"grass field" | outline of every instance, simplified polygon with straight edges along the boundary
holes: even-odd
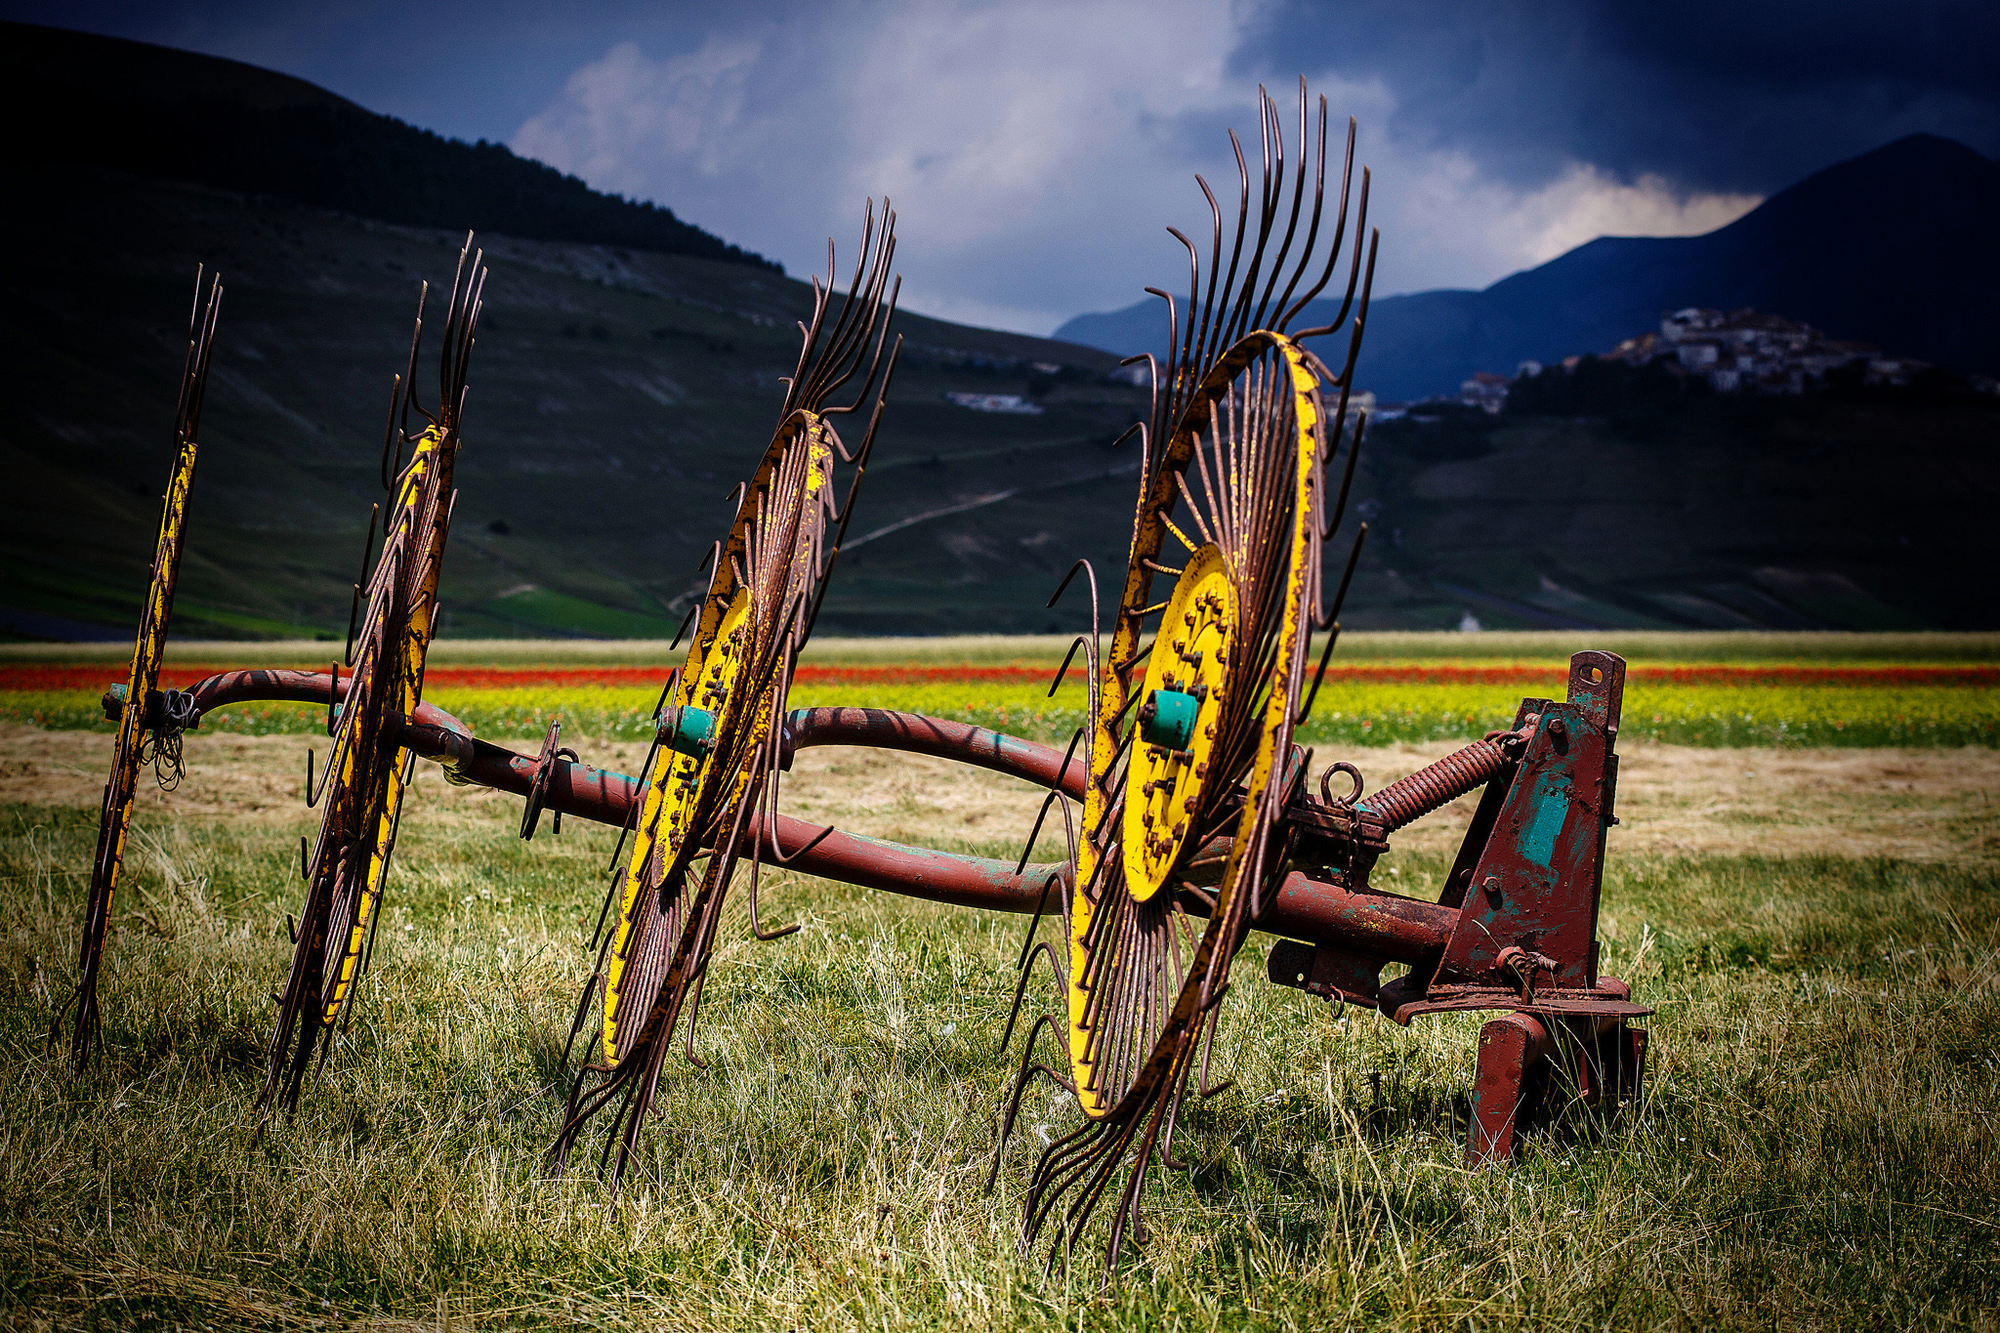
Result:
[[[1459,1150],[1476,1017],[1430,1018],[1407,1030],[1261,983],[1261,941],[1241,961],[1217,1057],[1236,1086],[1188,1115],[1183,1172],[1160,1172],[1147,1197],[1153,1237],[1100,1302],[1094,1251],[1056,1280],[1013,1248],[1020,1183],[1040,1139],[1070,1124],[1061,1102],[1035,1094],[992,1197],[981,1193],[1009,1062],[995,1051],[1023,923],[785,875],[766,909],[801,932],[761,945],[732,917],[712,973],[697,1047],[711,1068],[672,1067],[641,1169],[615,1214],[591,1178],[548,1180],[542,1160],[560,1104],[552,1086],[612,835],[577,824],[521,844],[516,801],[419,776],[405,820],[377,964],[359,1017],[299,1116],[253,1144],[248,1119],[295,895],[300,737],[204,730],[187,740],[188,782],[174,794],[148,791],[105,980],[108,1056],[92,1080],[74,1085],[42,1054],[43,1033],[67,991],[108,743],[104,728],[45,730],[15,718],[0,730],[0,1321],[15,1327],[1327,1328],[2000,1328],[2000,750],[1991,745],[1703,747],[1628,736],[1601,926],[1605,966],[1655,1006],[1652,1082],[1644,1108],[1538,1140],[1518,1168],[1468,1173]],[[900,756],[817,750],[802,756],[786,791],[790,812],[865,832],[1000,856],[1016,853],[1037,793],[1007,779]],[[1379,883],[1433,896],[1468,812],[1453,807],[1400,838]],[[1450,740],[1392,739],[1355,756],[1376,787],[1451,748]],[[1990,658],[1908,648],[1807,657],[1803,665],[1976,667]],[[631,772],[642,747],[586,728],[585,758]],[[822,644],[821,666],[936,665],[920,656],[842,659]],[[1719,665],[1802,664],[1764,643]],[[1533,667],[1568,649],[1533,643],[1496,658]],[[1503,713],[1527,689],[1472,682]],[[1978,683],[1942,687],[1983,707]]]

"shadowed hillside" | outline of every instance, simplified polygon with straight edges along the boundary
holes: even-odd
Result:
[[[0,543],[15,631],[54,636],[129,631],[150,556],[195,264],[218,267],[226,287],[176,622],[193,634],[342,633],[370,505],[379,495],[379,444],[391,373],[402,368],[419,277],[447,283],[460,235],[367,221],[290,203],[94,170],[48,170],[24,178],[40,207],[0,218],[9,253],[33,257],[0,273],[10,317],[0,332],[14,387],[0,405],[0,448],[18,497]],[[482,235],[493,272],[472,365],[457,516],[445,576],[446,633],[672,634],[706,546],[727,529],[729,490],[753,469],[773,427],[811,296],[807,284],[735,262]],[[932,632],[969,625],[1044,630],[1046,593],[1076,554],[1123,562],[1138,451],[1105,449],[1144,406],[1140,390],[1102,380],[1115,361],[1101,352],[898,314],[906,345],[890,409],[822,625],[827,632]],[[950,389],[1039,395],[1043,416],[970,412],[944,400]],[[859,200],[828,212],[846,263],[860,228]]]
[[[18,165],[90,165],[290,199],[389,222],[454,229],[496,230],[519,237],[599,243],[779,267],[678,219],[666,208],[604,194],[542,163],[517,157],[502,143],[465,144],[372,112],[305,81],[238,62],[135,42],[0,21],[0,105],[8,124],[36,126],[35,133],[18,136],[13,156]]]

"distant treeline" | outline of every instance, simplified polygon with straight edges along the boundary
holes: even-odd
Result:
[[[274,196],[399,224],[497,232],[522,238],[592,243],[709,258],[781,271],[780,266],[678,219],[668,209],[595,191],[578,178],[513,153],[503,144],[454,140],[328,97],[323,104],[260,107],[225,97],[158,98],[121,93],[115,84],[84,87],[36,80],[0,92],[0,102],[13,103],[17,161],[90,165]]]

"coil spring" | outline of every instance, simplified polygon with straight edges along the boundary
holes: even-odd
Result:
[[[1508,745],[1515,738],[1511,734],[1483,739],[1387,786],[1361,803],[1384,818],[1385,831],[1393,832],[1479,788],[1509,764]]]

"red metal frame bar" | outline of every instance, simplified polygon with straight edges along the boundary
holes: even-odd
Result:
[[[1573,658],[1568,701],[1524,700],[1512,731],[1490,737],[1359,803],[1302,801],[1295,820],[1300,854],[1331,868],[1332,880],[1291,872],[1255,927],[1280,938],[1268,956],[1271,980],[1340,1001],[1370,1005],[1405,1025],[1423,1012],[1509,1009],[1482,1030],[1467,1154],[1474,1164],[1514,1154],[1522,1125],[1534,1117],[1549,1082],[1566,1076],[1585,1100],[1638,1092],[1647,1036],[1628,1021],[1647,1013],[1619,980],[1596,975],[1595,928],[1606,829],[1615,822],[1616,736],[1624,663],[1611,654],[1585,653]],[[1016,864],[899,844],[772,813],[751,835],[771,837],[792,870],[936,902],[1017,914],[1045,910],[1070,873],[1066,863]],[[948,758],[1081,797],[1089,775],[1082,757],[970,724],[881,709],[809,707],[786,717],[781,766],[805,748],[844,744]],[[425,703],[389,731],[392,740],[445,767],[452,780],[539,800],[540,807],[618,828],[629,822],[640,781],[552,753],[535,758],[477,738],[450,713]],[[1389,829],[1484,783],[1486,790],[1439,903],[1376,891],[1367,877]],[[187,692],[200,712],[251,700],[328,704],[342,697],[348,682],[323,672],[248,669],[209,677]],[[1409,964],[1409,975],[1382,986],[1378,974],[1391,961]],[[1199,892],[1182,892],[1183,908],[1206,916],[1208,902]]]

